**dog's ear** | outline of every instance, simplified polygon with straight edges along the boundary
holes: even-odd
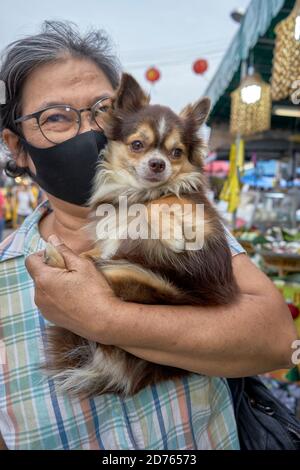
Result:
[[[124,73],[121,78],[121,82],[116,94],[113,105],[114,109],[119,109],[124,111],[133,112],[137,111],[144,107],[148,105],[150,100],[149,96],[145,94],[145,93],[138,83],[131,75]]]
[[[198,168],[203,169],[203,164],[204,158],[207,148],[207,146],[199,132],[200,127],[205,123],[209,114],[211,103],[210,98],[203,98],[194,104],[190,104],[184,108],[180,115],[184,122],[185,133],[187,141],[189,144],[189,158],[190,162],[198,167]]]
[[[210,98],[206,97],[193,104],[194,105],[188,104],[181,112],[179,116],[185,120],[192,120],[195,125],[198,129],[206,122],[210,111],[211,106],[211,102]]]
[[[124,73],[122,76],[120,84],[112,100],[112,106],[110,110],[102,116],[102,127],[107,138],[111,140],[122,140],[122,127],[127,113],[133,113],[138,111],[149,104],[150,98],[147,96],[138,83],[131,75]]]

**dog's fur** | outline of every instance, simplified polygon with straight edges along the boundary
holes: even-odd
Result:
[[[203,156],[205,147],[198,130],[206,120],[211,102],[206,98],[185,108],[179,116],[166,107],[149,104],[149,99],[131,76],[124,74],[110,111],[105,114],[104,129],[109,141],[96,174],[93,193],[90,203],[94,216],[92,224],[95,235],[96,225],[104,221],[95,215],[98,206],[107,203],[113,204],[118,213],[120,196],[126,196],[129,206],[136,203],[144,203],[149,227],[153,217],[163,217],[163,210],[150,211],[154,207],[190,204],[192,208],[192,224],[194,230],[200,230],[195,215],[196,204],[204,204],[204,244],[202,249],[186,250],[187,239],[176,239],[175,230],[184,223],[180,211],[171,215],[172,235],[167,239],[161,227],[157,239],[140,239],[95,240],[96,252],[85,254],[93,258],[117,296],[126,301],[150,304],[197,305],[224,305],[235,301],[238,294],[238,288],[233,274],[231,253],[227,243],[225,231],[218,214],[206,197],[206,190],[203,174]],[[148,385],[186,375],[188,371],[146,362],[116,347],[96,344],[58,327],[51,327],[48,337],[48,371],[53,374],[61,389],[70,392],[91,395],[113,392],[126,396],[137,392]],[[46,251],[49,264],[64,267],[63,258],[49,245]],[[121,226],[121,232],[128,228]]]

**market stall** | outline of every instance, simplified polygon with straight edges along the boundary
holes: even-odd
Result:
[[[223,134],[225,127],[231,136],[231,145],[229,149],[227,139],[214,148],[215,161],[228,159],[229,167],[228,174],[223,175],[222,189],[218,192],[216,204],[231,228],[252,259],[272,280],[283,295],[288,305],[300,338],[300,159],[300,113],[299,100],[295,100],[295,78],[299,77],[300,37],[300,0],[275,0],[271,2],[253,0],[241,24],[240,30],[235,37],[206,93],[212,100],[213,108],[209,124],[212,129],[212,140],[220,128]],[[296,364],[291,370],[277,371],[267,374],[264,378],[277,395],[300,416],[300,365]]]

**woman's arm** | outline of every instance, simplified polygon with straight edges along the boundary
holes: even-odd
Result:
[[[7,450],[7,448],[3,438],[1,434],[0,435],[0,450]]]
[[[130,318],[127,339],[121,347],[131,353],[145,359],[182,368],[207,375],[233,377],[252,375],[280,368],[291,367],[292,343],[296,338],[296,332],[288,309],[281,295],[269,279],[255,267],[246,255],[238,255],[233,258],[234,272],[241,291],[240,299],[233,305],[222,307],[179,307],[135,306],[131,304],[125,307],[124,318]]]
[[[89,260],[80,258],[63,245],[55,247],[64,255],[68,270],[52,268],[44,264],[40,253],[27,257],[26,265],[36,284],[35,302],[49,320],[80,335],[103,344],[116,345],[140,357],[153,362],[179,367],[196,372],[214,376],[243,376],[290,366],[292,353],[291,344],[296,338],[296,332],[288,309],[281,295],[269,279],[255,267],[251,261],[243,254],[235,256],[233,260],[234,272],[241,291],[240,299],[233,305],[222,307],[202,307],[146,305],[124,302],[114,296],[103,277]]]

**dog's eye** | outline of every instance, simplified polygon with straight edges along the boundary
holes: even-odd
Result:
[[[136,152],[141,151],[144,147],[142,142],[138,140],[131,142],[131,149]]]
[[[181,157],[183,152],[182,149],[178,148],[174,148],[176,149],[173,149],[171,155],[172,153],[172,157],[176,158],[180,158]]]

